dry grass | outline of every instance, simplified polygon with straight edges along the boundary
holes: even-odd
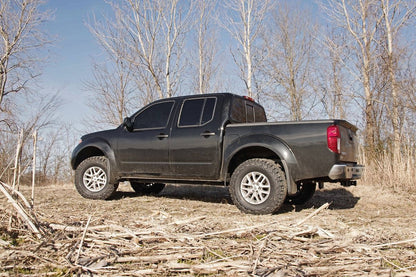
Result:
[[[380,153],[376,159],[366,161],[362,157],[362,163],[366,165],[366,167],[363,182],[395,191],[395,192],[416,194],[416,153],[414,148],[407,148],[406,149],[401,156],[394,160],[392,158],[390,153],[386,152]]]
[[[157,197],[137,197],[127,185],[121,186],[121,190],[112,201],[93,201],[81,198],[76,192],[72,185],[42,187],[36,197],[36,212],[45,232],[43,239],[37,239],[27,231],[24,223],[16,219],[13,231],[7,231],[9,215],[13,210],[4,198],[0,197],[1,209],[0,276],[19,275],[25,276],[32,275],[65,276],[76,274],[131,276],[157,275],[172,276],[327,276],[414,276],[416,249],[415,213],[416,208],[410,200],[398,194],[392,194],[378,187],[360,185],[356,187],[346,188],[330,185],[316,194],[309,204],[297,207],[286,205],[278,214],[258,216],[243,214],[232,204],[226,189],[217,187],[169,186]],[[331,203],[329,207],[300,224],[301,220],[305,219],[326,203]]]

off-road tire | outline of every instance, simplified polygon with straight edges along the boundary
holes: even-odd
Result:
[[[305,182],[307,183],[302,183],[298,185],[298,191],[295,195],[287,196],[285,203],[296,205],[300,205],[304,204],[310,200],[313,196],[316,190],[316,183],[312,182]]]
[[[276,212],[283,204],[287,194],[287,187],[284,173],[279,164],[272,160],[266,159],[259,159],[257,158],[248,160],[242,163],[236,168],[231,177],[229,191],[234,204],[242,211],[246,213],[257,214],[268,214]],[[259,196],[262,192],[263,196]]]
[[[82,197],[90,199],[100,199],[102,200],[109,199],[115,192],[117,190],[118,184],[113,184],[109,183],[109,162],[107,158],[103,156],[94,156],[86,159],[79,164],[75,171],[75,187]]]
[[[137,194],[142,195],[155,195],[159,194],[164,188],[165,186],[165,184],[159,183],[142,183],[131,181],[130,180],[130,184],[132,188]]]

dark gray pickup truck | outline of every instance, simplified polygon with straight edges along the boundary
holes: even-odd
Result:
[[[272,213],[278,210],[285,201],[294,204],[303,204],[311,198],[317,186],[322,187],[324,182],[339,182],[345,186],[352,185],[362,176],[363,166],[357,164],[357,148],[356,127],[344,120],[326,120],[268,123],[263,107],[256,103],[252,99],[227,93],[218,93],[170,98],[156,101],[146,106],[125,120],[118,128],[89,134],[82,137],[82,141],[73,151],[71,162],[72,167],[75,171],[75,184],[78,191],[83,197],[94,199],[107,199],[111,197],[121,181],[129,181],[135,191],[142,194],[160,193],[166,183],[183,184],[207,184],[228,186],[233,201],[238,208],[247,213],[262,214]]]

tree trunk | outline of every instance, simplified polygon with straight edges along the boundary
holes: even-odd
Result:
[[[387,38],[387,67],[391,89],[391,99],[392,105],[390,113],[391,120],[393,131],[393,148],[392,152],[393,156],[393,165],[399,164],[401,155],[400,156],[401,141],[399,121],[399,110],[398,87],[395,72],[395,65],[393,49],[393,32],[389,15],[389,8],[390,10],[389,0],[381,0],[381,2],[383,13],[385,25],[385,29]]]

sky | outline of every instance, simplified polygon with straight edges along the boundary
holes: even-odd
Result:
[[[87,101],[91,101],[89,94],[84,87],[84,83],[92,79],[92,60],[100,60],[100,53],[102,56],[102,50],[88,29],[87,24],[93,15],[100,17],[101,14],[112,15],[111,7],[103,0],[49,0],[43,8],[52,11],[54,15],[54,19],[45,24],[45,31],[57,39],[51,48],[51,59],[44,69],[42,76],[40,80],[42,89],[48,94],[59,93],[64,103],[59,111],[62,113],[62,120],[71,124],[80,133],[85,132],[85,124],[82,123],[92,111],[87,105]]]
[[[52,11],[54,15],[52,20],[45,25],[45,29],[55,41],[50,49],[50,60],[46,65],[40,80],[40,87],[48,94],[58,93],[63,100],[63,104],[60,110],[64,121],[71,123],[75,126],[79,126],[84,118],[89,113],[89,109],[86,104],[89,100],[87,96],[88,94],[83,87],[83,82],[88,81],[91,75],[91,62],[93,58],[99,58],[100,54],[100,49],[94,38],[89,31],[86,24],[93,14],[99,15],[108,11],[108,5],[102,0],[49,0],[43,8]]]
[[[86,25],[94,14],[98,17],[103,14],[111,14],[111,7],[103,0],[48,0],[43,9],[50,10],[54,14],[53,19],[45,24],[45,31],[49,34],[56,40],[51,48],[50,62],[46,64],[42,75],[40,79],[40,86],[46,94],[51,94],[58,93],[63,100],[63,104],[60,110],[61,121],[71,124],[77,133],[82,134],[85,130],[85,123],[86,118],[92,111],[87,105],[88,101],[93,101],[84,87],[84,83],[92,79],[92,60],[100,60],[101,49],[88,29]],[[232,81],[228,80],[224,88],[225,90],[237,93],[240,89],[235,85],[239,83],[243,89],[243,83],[238,79],[239,72],[234,72],[228,76],[239,80]],[[228,54],[229,46],[223,46],[224,54]],[[312,4],[308,1],[300,1],[303,6]],[[235,64],[231,59],[226,65]],[[224,38],[220,41],[224,45]],[[224,72],[230,72],[224,69]]]

